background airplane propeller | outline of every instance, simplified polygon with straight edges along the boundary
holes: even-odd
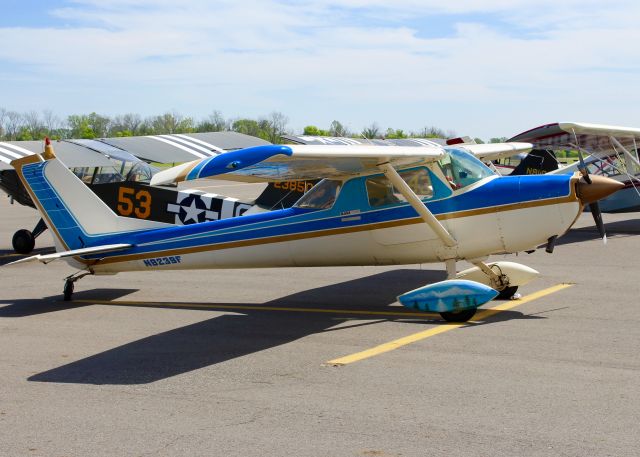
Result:
[[[588,197],[586,192],[581,193],[586,197],[587,202],[600,236],[606,245],[607,240],[606,233],[598,200],[599,198],[601,198],[594,194],[595,200],[591,201],[588,201]],[[593,181],[584,162],[582,151],[578,146],[578,155],[580,164],[578,168],[583,177],[586,184],[590,186],[593,185]],[[619,183],[621,188],[623,186]],[[593,193],[597,194],[598,192]]]

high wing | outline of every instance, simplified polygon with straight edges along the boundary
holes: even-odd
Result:
[[[496,160],[503,157],[507,157],[522,153],[528,153],[532,148],[532,144],[520,142],[477,144],[469,137],[464,137],[446,140],[439,138],[413,138],[391,139],[376,139],[356,138],[334,137],[312,136],[304,135],[297,136],[293,135],[286,135],[282,137],[288,141],[298,144],[319,145],[338,145],[345,146],[362,145],[419,147],[430,146],[451,146],[463,148],[473,154],[482,161],[489,161]]]
[[[282,137],[286,143],[313,145],[339,145],[343,146],[358,145],[400,146],[413,146],[417,147],[438,145],[443,146],[448,145],[447,140],[439,138],[386,138],[388,139],[376,138],[371,139],[365,138],[336,137],[324,136],[299,135],[283,135]]]
[[[348,176],[379,171],[378,164],[389,163],[395,168],[405,168],[425,164],[443,157],[446,153],[442,147],[435,145],[418,147],[361,145],[338,146],[334,145],[269,145],[228,152],[211,158],[195,161],[157,173],[152,179],[151,185],[160,185],[213,176],[220,179],[249,182],[265,182],[291,180],[307,180]]]
[[[513,137],[508,141],[524,141],[533,143],[537,149],[583,149],[597,156],[608,156],[621,150],[616,141],[628,151],[637,151],[640,140],[640,129],[635,128],[586,123],[561,122],[544,125],[524,132]]]

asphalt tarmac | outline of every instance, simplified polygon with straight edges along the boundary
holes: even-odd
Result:
[[[393,456],[637,456],[640,451],[640,311],[639,294],[640,213],[604,215],[609,237],[606,246],[601,242],[588,213],[582,216],[577,227],[560,239],[552,256],[543,251],[504,258],[539,269],[542,277],[521,289],[522,300],[489,303],[476,321],[463,326],[446,324],[436,316],[411,314],[395,301],[396,295],[444,277],[442,264],[392,267],[318,268],[136,273],[84,278],[76,284],[75,302],[62,302],[63,278],[74,271],[63,263],[0,266],[0,455],[5,456]],[[20,258],[11,254],[11,236],[17,228],[33,228],[38,218],[34,210],[0,200],[0,265]],[[36,241],[39,253],[52,249],[48,231]],[[250,192],[250,187],[237,187],[235,193]]]

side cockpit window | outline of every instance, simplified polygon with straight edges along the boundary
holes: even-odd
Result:
[[[494,175],[493,171],[485,165],[473,155],[465,151],[459,149],[447,148],[447,154],[442,158],[438,162],[442,172],[453,190],[461,189],[490,176]]]
[[[407,201],[404,197],[384,175],[367,178],[366,187],[370,207],[378,207],[403,203]],[[433,189],[428,172],[424,167],[420,169],[398,172],[403,179],[420,199],[432,198],[433,194]]]

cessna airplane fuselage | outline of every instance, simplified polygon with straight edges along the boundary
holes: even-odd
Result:
[[[366,190],[366,178],[354,178],[339,184],[341,188],[334,205],[330,209],[295,207],[267,213],[147,232],[133,233],[124,240],[120,234],[105,236],[100,244],[131,243],[136,247],[126,253],[108,255],[91,267],[96,273],[135,270],[189,268],[193,269],[346,265],[378,265],[420,263],[446,260],[452,256],[459,259],[471,259],[488,255],[521,251],[545,243],[550,237],[564,233],[579,215],[582,207],[569,176],[550,176],[537,179],[539,185],[524,192],[520,190],[521,180],[531,180],[527,177],[500,178],[490,175],[472,188],[463,190],[453,198],[453,192],[440,182],[433,197],[426,201],[427,206],[457,240],[456,248],[447,248],[408,204],[377,208],[369,206]],[[326,181],[309,195],[308,199],[330,182]]]

